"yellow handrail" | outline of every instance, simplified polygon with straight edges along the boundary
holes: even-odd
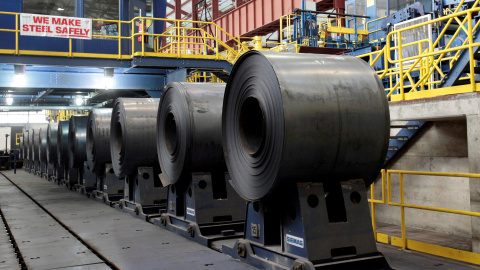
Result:
[[[118,53],[112,54],[86,53],[74,52],[71,39],[68,40],[68,52],[20,50],[19,46],[19,17],[20,13],[0,11],[0,15],[15,15],[15,29],[0,29],[0,32],[15,32],[15,50],[0,49],[0,54],[31,55],[40,55],[74,57],[110,58],[125,59],[131,59],[135,56],[170,57],[183,58],[222,59],[233,62],[239,57],[242,52],[249,50],[238,39],[232,36],[213,22],[194,21],[145,17],[136,17],[129,21],[117,20],[93,19],[93,21],[104,22],[117,23],[118,35],[114,36],[93,34],[92,38],[116,39],[118,43]],[[135,22],[141,22],[143,26],[147,22],[152,22],[154,21],[160,21],[173,23],[176,27],[169,29],[163,33],[159,34],[147,33],[143,31],[140,33],[135,33]],[[208,25],[215,28],[215,34],[207,33],[203,28],[193,27],[180,27],[184,23]],[[131,54],[122,54],[122,40],[128,40],[131,44]],[[233,48],[220,39],[220,33],[231,39],[236,46],[242,50],[238,51]],[[154,37],[154,52],[146,51],[146,46],[147,38],[151,36]],[[171,39],[169,44],[162,44],[163,48],[159,48],[160,45],[159,38],[164,37]],[[131,34],[124,36],[122,34],[122,24],[128,25],[126,29],[130,29]],[[136,38],[142,38],[138,45],[141,49],[136,48]],[[207,49],[211,50],[212,55],[206,55]],[[221,53],[221,49],[228,52],[224,54]],[[202,47],[205,53],[199,53]],[[200,37],[194,34],[200,32]],[[216,46],[211,46],[213,42]],[[161,51],[168,48],[170,50]]]
[[[405,208],[417,209],[431,211],[463,215],[474,217],[480,217],[480,213],[471,211],[444,208],[407,203],[405,202],[404,175],[442,176],[451,177],[480,178],[480,174],[468,173],[431,172],[421,171],[390,170],[382,170],[381,174],[382,196],[381,200],[375,198],[375,182],[370,186],[371,195],[368,201],[371,205],[372,226],[376,240],[388,244],[388,235],[378,233],[376,227],[376,205],[379,204],[400,207],[401,229],[401,238],[392,236],[391,244],[399,246],[405,249],[410,249],[450,258],[476,264],[480,264],[480,254],[471,252],[454,249],[408,239],[406,233],[405,218]],[[399,177],[399,188],[400,202],[396,202],[392,200],[392,174],[397,174]]]
[[[446,76],[440,67],[442,63],[447,62],[451,69],[454,64],[459,58],[460,53],[465,50],[468,50],[469,58],[474,60],[473,53],[474,47],[480,46],[480,42],[474,43],[473,37],[475,32],[480,25],[480,21],[473,25],[473,17],[480,9],[477,5],[480,0],[477,0],[471,9],[461,11],[457,8],[454,13],[439,18],[396,30],[389,33],[386,38],[386,46],[381,50],[357,56],[362,58],[367,59],[372,66],[378,64],[378,60],[383,57],[385,70],[376,70],[381,79],[387,78],[389,86],[385,89],[389,98],[394,101],[431,97],[442,95],[476,91],[476,84],[474,75],[475,61],[470,61],[469,71],[467,71],[468,77],[463,77],[459,80],[470,80],[470,84],[450,87],[446,88],[435,88]],[[406,43],[402,38],[402,34],[435,24],[441,23],[443,21],[444,28],[436,40],[425,40]],[[442,48],[437,47],[439,43],[444,37],[447,27],[452,21],[456,21],[460,25],[453,35],[448,43]],[[468,36],[461,46],[451,47],[455,39],[461,32],[465,32]],[[418,53],[414,55],[403,56],[403,50],[409,46],[419,46]],[[418,72],[417,76],[418,80],[413,80],[413,72]],[[391,57],[395,52],[396,58]],[[427,41],[428,45],[421,45]]]

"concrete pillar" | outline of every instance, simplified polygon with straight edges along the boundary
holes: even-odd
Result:
[[[467,115],[467,133],[468,147],[469,169],[470,173],[480,173],[480,115]],[[476,212],[480,212],[480,178],[470,178],[470,211]],[[480,217],[472,217],[472,251],[480,254]]]

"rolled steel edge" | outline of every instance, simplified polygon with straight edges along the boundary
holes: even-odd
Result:
[[[113,109],[109,108],[97,108],[90,111],[88,119],[86,150],[88,165],[89,169],[94,173],[99,174],[105,174],[105,163],[111,163],[110,138],[110,127],[111,117]]]
[[[183,176],[195,171],[209,172],[218,171],[227,171],[223,155],[222,140],[221,117],[225,84],[201,83],[186,83],[174,82],[165,86],[159,106],[157,120],[157,152],[162,172],[160,176],[163,185],[175,184]]]
[[[124,177],[133,175],[139,166],[149,166],[153,167],[156,173],[160,171],[157,154],[156,139],[156,121],[158,106],[160,98],[118,98],[115,103],[112,114],[110,132],[110,142],[112,166],[117,177]]]
[[[70,119],[68,138],[68,154],[69,168],[80,168],[84,166],[84,161],[88,160],[87,159],[86,152],[86,135],[88,119],[88,116],[82,115],[73,115]]]

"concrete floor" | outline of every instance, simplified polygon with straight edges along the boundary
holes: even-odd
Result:
[[[251,269],[253,268],[215,251],[105,205],[34,175],[19,170],[15,176],[12,171],[3,172],[12,182],[0,174],[0,208],[29,269],[108,269],[113,266],[122,269]],[[411,251],[403,251],[388,245],[378,244],[379,251],[383,253],[393,268],[400,269],[480,269],[480,267],[438,257]],[[6,234],[0,233],[0,269],[15,269],[14,255]]]

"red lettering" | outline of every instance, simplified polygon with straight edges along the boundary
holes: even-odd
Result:
[[[50,18],[46,17],[33,16],[34,23],[45,24],[49,24],[49,19]]]
[[[43,28],[39,25],[36,25],[35,28],[36,33],[37,32],[41,32],[41,28]]]
[[[56,25],[61,24],[61,19],[59,18],[52,18],[52,24],[58,24]]]
[[[30,27],[30,31],[34,32],[35,31],[34,28],[35,30],[35,25],[27,25]]]
[[[21,30],[25,31],[29,31],[28,25],[23,25],[23,29]]]
[[[58,34],[62,33],[62,27],[58,26],[54,29],[56,29],[56,33]]]
[[[68,22],[69,27],[70,26],[74,26],[74,21],[76,20],[72,19],[69,19]]]
[[[66,27],[64,27],[62,33],[63,34],[67,34],[68,32],[68,28]]]
[[[86,37],[87,35],[88,37],[89,29],[84,29]]]
[[[81,27],[81,21],[80,20],[76,20],[75,22],[75,26],[80,27]]]
[[[34,23],[43,23],[44,17],[41,17],[33,16]]]
[[[62,19],[62,20],[61,24],[66,25],[68,25],[67,19]]]

